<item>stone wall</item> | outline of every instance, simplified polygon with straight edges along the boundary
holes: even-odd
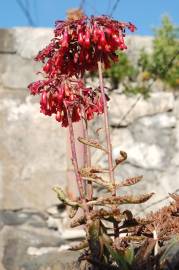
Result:
[[[37,78],[35,74],[39,69],[39,65],[32,60],[37,52],[48,43],[53,34],[51,29],[16,28],[10,30],[0,29],[0,137],[1,141],[0,154],[0,209],[17,209],[27,207],[35,207],[39,209],[43,209],[58,202],[51,188],[56,184],[65,184],[66,161],[66,130],[60,128],[54,119],[46,117],[39,113],[38,98],[31,97],[27,91],[27,85]],[[128,152],[128,160],[118,171],[119,179],[130,176],[144,174],[144,181],[136,188],[144,190],[153,190],[157,192],[156,200],[166,196],[169,191],[171,192],[178,188],[179,160],[178,152],[179,142],[177,137],[179,130],[179,114],[177,110],[179,102],[172,92],[154,91],[149,99],[145,100],[141,97],[127,97],[116,90],[111,94],[110,111],[114,156],[122,149]],[[128,54],[135,63],[140,49],[144,46],[149,53],[152,49],[152,38],[134,36],[127,39],[129,47]],[[105,162],[97,151],[94,155],[94,160]],[[123,117],[138,99],[132,111]]]

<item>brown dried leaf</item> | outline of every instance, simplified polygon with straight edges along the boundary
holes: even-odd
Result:
[[[70,247],[70,250],[75,251],[83,249],[87,247],[88,247],[88,241],[87,240],[83,240],[83,241],[76,245]]]
[[[179,195],[175,193],[170,194],[169,192],[169,196],[174,200],[175,200],[177,210],[179,210]]]
[[[93,173],[91,173],[87,170],[85,169],[87,168],[84,168],[80,170],[80,174],[81,174],[83,180],[94,182],[97,184],[101,185],[106,188],[110,191],[112,190],[112,187],[110,182],[105,180],[100,176],[97,175]]]
[[[103,219],[107,220],[111,222],[114,222],[114,220],[121,221],[122,215],[123,214],[121,214],[119,209],[113,209],[107,210],[102,208],[98,210],[93,210],[92,215],[91,213],[91,218],[93,219],[100,218],[98,219]]]
[[[70,225],[71,228],[77,227],[81,225],[85,224],[86,220],[85,216],[83,215],[75,219],[73,219]]]
[[[75,207],[71,207],[69,211],[69,218],[73,218],[76,214],[78,210],[78,207],[74,206]]]
[[[116,166],[123,162],[123,161],[127,159],[127,153],[123,151],[120,151],[120,157],[117,159],[115,159]]]
[[[119,187],[128,186],[133,185],[141,181],[143,177],[144,176],[135,176],[137,177],[128,178],[124,180],[118,185],[116,186]]]
[[[89,173],[87,174],[94,173],[109,173],[109,170],[108,169],[104,169],[100,167],[85,167],[81,169],[80,172]]]
[[[114,196],[104,197],[100,198],[95,201],[91,201],[87,203],[90,205],[107,205],[124,204],[138,204],[143,203],[150,199],[153,195],[155,193],[148,193],[150,194],[146,194],[138,196],[127,196],[129,195],[124,196],[120,196],[112,197]]]
[[[78,137],[78,141],[86,145],[99,149],[105,152],[105,153],[109,153],[108,152],[97,140],[92,139],[88,139],[80,137]]]

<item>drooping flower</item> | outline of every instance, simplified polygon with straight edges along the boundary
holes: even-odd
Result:
[[[49,45],[38,54],[35,59],[44,63],[43,70],[51,78],[58,75],[63,74],[71,76],[81,77],[86,70],[93,71],[97,69],[97,62],[100,61],[104,63],[105,67],[109,67],[111,63],[118,60],[116,53],[117,50],[123,50],[127,48],[124,41],[125,33],[125,29],[128,28],[131,32],[135,31],[135,26],[131,23],[125,23],[114,20],[107,16],[93,17],[95,16],[88,17],[84,16],[79,19],[73,20],[57,21],[55,30],[54,31],[54,37]]]
[[[54,114],[57,121],[62,123],[63,128],[68,126],[67,108],[71,114],[72,122],[77,122],[83,117],[89,120],[94,118],[95,114],[99,114],[103,113],[103,103],[99,89],[92,90],[92,88],[86,88],[82,80],[70,79],[63,76],[59,76],[59,78],[53,79],[49,79],[41,80],[31,83],[28,87],[32,95],[40,94],[40,104],[41,112],[46,115],[50,116]]]

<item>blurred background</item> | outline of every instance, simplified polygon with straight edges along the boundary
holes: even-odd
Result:
[[[1,2],[0,31],[0,270],[14,270],[25,269],[29,270],[56,269],[56,259],[61,251],[66,249],[71,239],[75,241],[84,235],[80,230],[74,232],[66,226],[67,222],[65,207],[60,204],[52,190],[53,185],[66,186],[67,159],[66,154],[66,129],[60,127],[55,119],[43,116],[39,111],[39,99],[29,95],[27,88],[28,84],[37,79],[36,74],[40,69],[40,65],[33,60],[38,51],[48,44],[53,35],[53,28],[55,20],[66,18],[66,11],[72,8],[82,8],[87,15],[95,15],[106,14],[123,21],[130,21],[137,26],[137,31],[131,35],[127,35],[126,40],[128,50],[123,53],[119,52],[120,61],[104,73],[106,85],[109,89],[110,103],[110,116],[114,159],[118,156],[120,149],[128,152],[128,160],[118,170],[116,178],[120,180],[132,176],[143,175],[144,180],[135,187],[122,191],[128,193],[156,191],[155,197],[134,211],[141,215],[168,203],[168,192],[177,192],[179,187],[179,39],[179,2],[175,0],[171,1],[153,0],[149,1],[109,0],[98,1],[90,0],[77,1],[73,0],[66,1],[52,0],[7,0]],[[93,161],[105,166],[106,160],[97,150],[93,155]],[[89,74],[86,78],[87,84],[96,86],[98,83],[97,74]],[[91,123],[90,131],[93,136],[100,119]],[[62,256],[64,261],[67,256]]]

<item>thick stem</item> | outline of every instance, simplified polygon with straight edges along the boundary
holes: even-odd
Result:
[[[108,153],[109,174],[110,180],[113,185],[113,187],[112,196],[116,196],[115,180],[114,175],[113,165],[112,148],[110,134],[109,120],[107,104],[104,87],[103,77],[102,72],[102,66],[100,61],[99,60],[98,64],[99,80],[101,92],[103,102],[104,106],[104,121],[106,138]],[[119,236],[118,223],[119,222],[115,221],[113,227],[114,225],[114,233],[116,239]],[[113,209],[116,209],[116,206],[113,206]]]
[[[90,149],[88,145],[84,145],[84,154],[85,166],[87,167],[91,167],[91,156]],[[93,196],[93,186],[91,181],[87,181],[86,190],[88,200],[92,200]],[[85,114],[83,111],[84,116],[83,123],[83,127],[84,137],[87,138],[88,138],[88,124],[85,118]]]
[[[100,86],[102,98],[104,106],[104,118],[105,130],[108,153],[108,157],[109,171],[110,182],[111,181],[114,187],[115,187],[115,183],[113,167],[112,149],[110,134],[109,121],[108,112],[107,103],[105,95],[104,84],[103,82],[102,67],[100,60],[98,63],[99,79]],[[115,188],[114,189],[113,194],[115,197],[116,193]]]
[[[75,144],[75,140],[73,126],[71,118],[71,115],[69,110],[67,107],[67,115],[69,127],[70,140],[71,146],[72,157],[72,161],[74,168],[74,170],[76,178],[78,188],[81,201],[83,202],[83,204],[87,219],[90,219],[89,213],[89,209],[86,203],[85,194],[85,192],[83,182],[80,174],[79,171],[77,157]]]

